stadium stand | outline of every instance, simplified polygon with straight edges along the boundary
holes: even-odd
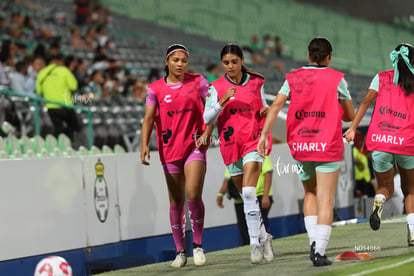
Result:
[[[280,59],[273,54],[263,57],[263,63],[253,64],[253,68],[266,77],[265,89],[270,103],[283,82],[285,73],[306,63],[306,45],[313,36],[326,36],[332,41],[334,48],[333,67],[345,71],[355,105],[360,102],[374,73],[389,68],[388,53],[399,41],[411,41],[412,33],[407,30],[383,24],[375,24],[324,8],[284,0],[266,1],[229,0],[225,1],[184,1],[102,0],[101,4],[110,8],[110,12],[105,14],[105,23],[97,21],[79,27],[82,37],[88,29],[104,25],[109,43],[102,46],[106,58],[97,60],[96,48],[72,46],[70,30],[75,21],[73,1],[34,0],[30,5],[17,4],[12,1],[1,1],[2,15],[8,23],[16,13],[31,19],[38,28],[34,31],[27,27],[21,35],[16,37],[8,31],[2,32],[2,40],[12,39],[19,47],[14,59],[23,59],[26,53],[32,54],[40,45],[46,46],[46,51],[57,41],[61,52],[83,60],[87,67],[86,80],[94,70],[102,70],[102,62],[113,69],[104,69],[104,95],[99,99],[90,97],[93,92],[86,81],[74,95],[75,103],[91,112],[78,111],[86,130],[71,141],[68,151],[59,147],[47,149],[47,140],[43,147],[20,151],[1,150],[1,158],[84,154],[94,152],[119,152],[119,146],[128,151],[139,150],[141,123],[144,111],[144,103],[135,99],[133,83],[137,80],[145,82],[149,69],[156,68],[162,72],[164,49],[174,41],[188,45],[191,53],[191,70],[206,75],[206,64],[219,62],[218,54],[224,43],[233,42],[248,46],[252,36],[265,34],[280,35],[285,45],[283,55]],[[0,114],[0,121],[10,121],[16,128],[15,136],[21,139],[26,136],[37,141],[42,137],[46,139],[51,132],[51,124],[46,111],[41,105],[38,109],[40,120],[40,132],[34,127],[35,103],[26,97],[2,96],[1,102],[12,102],[15,107],[11,114]],[[92,135],[92,146],[82,137]],[[152,136],[151,149],[156,149],[155,135]],[[93,134],[86,133],[88,124],[92,125]],[[285,69],[274,66],[275,61],[282,63]],[[33,39],[40,28],[44,34]],[[246,18],[260,18],[260,20],[246,20]],[[234,14],[228,11],[238,10]]]

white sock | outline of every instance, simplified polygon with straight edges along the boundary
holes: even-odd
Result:
[[[332,227],[329,225],[316,224],[314,228],[315,232],[315,243],[316,241],[315,248],[315,253],[319,253],[322,257],[323,256],[325,255],[325,251],[327,247],[331,233]]]
[[[307,231],[309,240],[309,245],[312,245],[312,242],[315,241],[315,227],[317,223],[317,216],[311,215],[313,216],[305,216],[304,219],[305,227]]]
[[[414,232],[414,213],[409,213],[411,214],[408,214],[406,218],[409,229],[410,232]]]
[[[385,195],[381,194],[376,194],[374,200],[378,198],[382,199],[384,204],[386,202],[386,198]]]
[[[242,190],[244,210],[246,221],[247,226],[250,239],[250,244],[259,244],[259,239],[264,240],[268,237],[264,227],[258,202],[256,195],[256,187],[243,187]]]

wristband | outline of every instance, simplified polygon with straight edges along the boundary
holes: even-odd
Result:
[[[218,194],[217,192],[217,196],[223,197],[223,194],[219,192]]]

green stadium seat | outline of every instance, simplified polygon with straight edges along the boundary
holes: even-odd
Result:
[[[31,141],[31,147],[33,151],[37,154],[37,153],[41,153],[41,150],[44,149],[45,149],[45,142],[43,138],[41,136],[37,135],[30,139]]]
[[[101,154],[101,150],[96,146],[92,146],[89,152],[90,155],[96,155]]]
[[[89,152],[87,148],[83,146],[80,146],[77,152],[77,155],[82,156],[87,156]]]
[[[21,149],[21,151],[24,155],[27,151],[32,149],[31,147],[31,145],[32,147],[30,138],[26,136],[22,136],[19,140]]]
[[[19,153],[17,153],[18,151],[21,155],[21,151],[19,139],[16,136],[12,135],[7,138],[7,152],[8,152],[10,156],[13,156]]]
[[[58,147],[58,143],[56,137],[50,134],[48,134],[45,139],[45,146],[46,150],[50,153],[53,152],[56,147]]]
[[[45,158],[49,157],[48,150],[47,152],[46,148],[40,148],[38,152],[36,153],[36,157],[41,158]]]
[[[57,140],[58,148],[63,152],[65,152],[67,149],[72,147],[70,138],[66,135],[62,133],[62,134],[59,135]]]
[[[127,151],[120,145],[118,144],[114,146],[114,153],[124,153]]]
[[[0,150],[0,159],[8,159],[9,157],[7,151],[3,150]]]
[[[106,154],[110,154],[114,152],[113,151],[109,146],[105,145],[102,147],[102,153]]]
[[[4,137],[0,137],[0,151],[4,151],[7,152],[7,143],[5,139],[2,138]]]

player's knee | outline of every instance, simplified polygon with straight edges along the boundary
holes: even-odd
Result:
[[[245,202],[254,201],[256,200],[256,188],[254,187],[243,187],[242,191],[243,199]]]

